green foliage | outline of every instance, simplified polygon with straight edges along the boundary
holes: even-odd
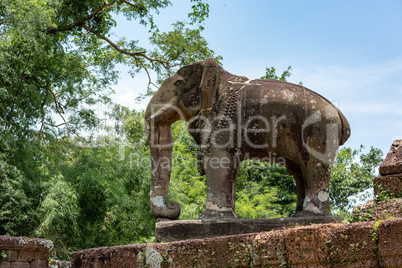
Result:
[[[0,46],[1,53],[0,62],[1,67],[0,74],[0,85],[2,109],[0,115],[3,120],[2,124],[7,129],[25,131],[39,125],[41,135],[52,134],[56,133],[61,134],[67,129],[56,128],[69,122],[68,131],[73,133],[81,128],[84,124],[88,126],[94,126],[94,115],[82,106],[86,104],[91,104],[105,95],[101,92],[107,89],[109,84],[116,81],[117,74],[110,62],[97,60],[96,57],[88,57],[89,46],[93,45],[92,43],[74,40],[75,34],[57,33],[50,34],[49,31],[57,25],[62,14],[57,14],[57,6],[53,6],[43,1],[32,0],[28,1],[5,1],[5,15],[2,20],[8,22],[2,25],[3,31]],[[57,122],[52,115],[53,113],[60,114],[61,122]],[[92,70],[88,71],[91,65]],[[51,3],[56,5],[56,1]]]
[[[127,64],[132,68],[131,75],[145,70],[148,74],[151,69],[160,77],[166,77],[180,65],[214,56],[214,52],[208,48],[208,43],[201,36],[201,28],[189,30],[187,22],[177,22],[171,32],[161,33],[153,19],[154,15],[171,4],[168,0],[132,2],[126,1],[88,1],[84,2],[64,0],[50,1],[39,0],[17,1],[5,0],[1,8],[0,27],[2,37],[0,41],[0,99],[2,105],[0,109],[1,124],[9,128],[18,126],[30,129],[34,126],[40,126],[40,135],[55,134],[75,133],[88,127],[93,127],[97,125],[95,113],[87,107],[101,101],[108,101],[107,95],[111,92],[110,85],[117,81],[118,73],[114,68],[117,63]],[[126,40],[124,37],[115,42],[108,38],[116,25],[112,14],[122,15],[129,20],[136,20],[150,29],[149,38],[155,50],[148,50],[138,46],[139,40]],[[200,0],[193,0],[194,5],[189,16],[192,24],[201,23],[208,15],[208,5]],[[58,121],[54,119],[54,113],[59,115]]]
[[[0,208],[1,206],[0,215],[0,233],[2,234],[17,235],[26,233],[37,224],[37,212],[30,210],[34,202],[27,194],[26,189],[28,185],[20,171],[14,166],[10,165],[2,159],[0,161]]]
[[[179,65],[201,60],[215,55],[201,35],[202,29],[201,23],[208,17],[209,6],[201,0],[191,0],[193,5],[188,16],[190,22],[176,22],[171,32],[161,33],[153,20],[161,10],[172,4],[167,0],[131,1],[5,0],[0,3],[0,218],[0,234],[27,236],[44,236],[52,239],[56,246],[56,253],[64,260],[72,250],[84,248],[148,241],[152,235],[155,221],[149,209],[150,170],[149,151],[143,129],[143,114],[117,105],[109,112],[108,119],[117,124],[111,125],[100,119],[94,109],[99,105],[110,104],[111,85],[118,81],[119,73],[115,68],[116,64],[128,64],[134,77],[138,72],[155,73],[159,78],[168,75]],[[116,14],[149,29],[149,36],[138,36],[138,40],[129,40],[112,36]],[[147,49],[138,46],[139,42],[149,39],[152,47]]]
[[[155,45],[156,49],[151,55],[154,57],[161,55],[162,62],[155,64],[155,68],[159,76],[158,82],[161,84],[162,80],[176,72],[179,67],[190,64],[214,55],[214,51],[208,48],[208,42],[200,35],[201,31],[200,29],[193,29],[185,28],[186,24],[182,22],[173,23],[174,28],[172,31],[165,33],[155,32],[151,38],[150,37],[151,44]],[[168,72],[162,74],[161,69],[168,67]],[[221,55],[216,57],[218,62],[222,59]],[[148,92],[148,94],[152,94],[154,92]]]
[[[238,175],[236,199],[236,213],[239,218],[263,218],[286,217],[291,215],[295,211],[296,199],[296,187],[293,177],[287,173],[286,168],[278,164],[254,160],[248,160],[243,162]]]
[[[295,211],[296,191],[295,183],[292,176],[288,175],[285,167],[267,162],[259,161],[244,161],[239,171],[236,192],[236,213],[239,218],[263,218],[284,217],[289,216]],[[168,200],[176,200],[181,204],[182,210],[180,219],[197,219],[205,209],[206,191],[205,177],[201,176],[201,172],[196,157],[199,152],[199,150],[192,137],[188,134],[187,127],[188,123],[180,121],[172,125],[172,133],[174,142],[173,153],[173,165],[168,195]]]
[[[266,73],[265,75],[260,78],[262,79],[272,79],[284,81],[287,81],[287,77],[288,79],[292,74],[290,71],[292,70],[291,66],[288,66],[287,70],[283,71],[283,72],[280,77],[276,75],[276,68],[274,67],[266,68]]]
[[[382,201],[386,201],[392,199],[402,198],[402,192],[393,192],[388,189],[385,189],[381,184],[377,184],[377,192],[375,197],[375,201],[377,202]]]
[[[63,248],[62,252],[65,254],[71,253],[66,251],[64,244],[71,245],[79,236],[80,227],[78,222],[80,213],[80,209],[75,190],[60,174],[48,182],[49,188],[47,194],[42,203],[39,209],[40,214],[42,218],[40,224],[35,232],[36,235],[40,237],[45,237],[52,240],[54,243],[56,248]],[[67,256],[61,256],[59,251],[58,257],[64,258]]]
[[[190,1],[195,3],[192,6],[192,12],[188,14],[188,18],[191,20],[190,24],[192,25],[196,23],[197,23],[201,24],[205,19],[209,17],[209,4],[207,3],[205,3],[199,0],[192,0]],[[203,28],[201,25],[200,27],[201,31]]]
[[[119,118],[104,134],[94,133],[85,141],[67,138],[60,142],[48,145],[53,158],[61,151],[60,161],[55,164],[52,160],[42,168],[44,174],[58,174],[50,179],[46,184],[45,197],[39,209],[40,217],[40,224],[35,231],[35,235],[49,238],[54,241],[56,249],[56,257],[60,259],[67,259],[69,255],[73,251],[84,248],[123,244],[147,242],[153,234],[155,220],[149,208],[149,191],[151,178],[149,149],[142,136],[135,144],[128,143],[129,138],[138,137],[134,127],[127,125],[135,122],[134,126],[138,126],[136,118],[142,118],[144,114],[118,106],[111,110],[109,121]],[[124,138],[124,129],[130,130],[130,135],[128,139]],[[56,151],[53,146],[63,146]],[[120,132],[119,139],[116,134],[118,128]],[[142,132],[142,127],[136,131]]]
[[[201,176],[201,171],[196,156],[199,152],[199,150],[193,139],[187,131],[188,122],[179,121],[172,125],[172,133],[174,142],[173,153],[173,165],[171,178],[171,182],[169,187],[168,200],[176,200],[181,204],[182,210],[180,219],[197,219],[205,209],[206,191],[206,187],[205,176]]]
[[[331,174],[330,189],[330,201],[333,209],[343,211],[348,211],[355,202],[349,198],[367,189],[372,187],[373,179],[376,175],[376,168],[382,163],[382,154],[381,150],[371,147],[370,151],[366,154],[361,153],[365,146],[362,146],[358,149],[353,150],[353,149],[346,147],[341,149],[338,153],[333,166]]]
[[[4,131],[0,136],[0,208],[0,233],[5,234],[16,235],[27,234],[38,224],[37,213],[34,208],[38,206],[41,200],[41,193],[44,187],[40,184],[42,177],[36,172],[40,163],[39,156],[35,158],[35,150],[37,147],[37,142],[31,140],[17,133],[13,134]],[[31,179],[27,180],[28,175]]]
[[[264,76],[261,77],[261,79],[273,79],[283,81],[287,81],[287,79],[293,74],[289,71],[293,70],[291,66],[287,66],[289,67],[284,71],[283,72],[279,78],[276,73],[276,68],[274,67],[266,68],[266,72]],[[301,82],[297,83],[301,86],[304,84]]]

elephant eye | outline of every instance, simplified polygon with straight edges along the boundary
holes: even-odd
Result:
[[[176,86],[180,86],[184,85],[185,81],[184,83],[184,79],[179,79],[175,81],[174,84]]]

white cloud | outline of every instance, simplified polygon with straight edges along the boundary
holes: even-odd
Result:
[[[401,97],[402,89],[402,66],[401,61],[393,61],[380,64],[376,64],[357,66],[299,66],[294,68],[294,76],[291,80],[300,80],[308,87],[315,91],[333,95],[359,97],[363,99],[370,96],[385,97],[386,94],[399,93],[396,97]]]
[[[111,99],[116,103],[136,110],[145,110],[149,101],[149,97],[145,99],[139,103],[136,102],[136,98],[142,94],[146,92],[148,84],[148,77],[144,74],[140,74],[133,78],[129,74],[124,75],[117,85],[114,86],[115,93],[111,95]]]
[[[402,116],[402,109],[401,105],[402,99],[402,66],[401,61],[392,61],[379,64],[374,64],[358,66],[302,66],[294,68],[292,81],[302,81],[305,86],[315,91],[330,100],[338,102],[341,110],[347,115],[351,115],[356,118],[369,117],[376,115],[383,116],[377,120],[388,118],[394,118],[395,122],[400,121],[399,117]]]

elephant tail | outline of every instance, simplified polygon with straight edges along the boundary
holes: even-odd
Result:
[[[348,121],[341,111],[338,108],[338,112],[341,122],[342,126],[340,140],[340,145],[343,145],[349,138],[351,134],[351,129]]]

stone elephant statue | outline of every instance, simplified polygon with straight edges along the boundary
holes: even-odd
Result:
[[[235,188],[240,162],[246,159],[260,159],[281,164],[287,168],[288,173],[294,176],[297,189],[297,203],[295,216],[331,215],[329,200],[329,184],[331,168],[339,146],[345,143],[350,135],[350,126],[344,115],[329,101],[322,96],[302,86],[277,80],[249,79],[245,77],[231,74],[225,70],[211,57],[203,61],[182,67],[177,73],[165,80],[150,101],[145,114],[145,127],[150,146],[152,162],[152,177],[150,197],[152,212],[156,218],[178,219],[180,212],[180,205],[174,201],[170,206],[166,202],[166,195],[170,178],[172,162],[172,138],[170,125],[178,120],[189,120],[189,131],[200,148],[200,165],[206,176],[207,192],[206,209],[200,219],[235,219]]]

